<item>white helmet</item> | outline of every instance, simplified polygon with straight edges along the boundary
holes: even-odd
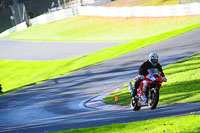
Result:
[[[156,66],[158,62],[158,55],[155,53],[150,53],[149,56],[149,60],[153,66]]]

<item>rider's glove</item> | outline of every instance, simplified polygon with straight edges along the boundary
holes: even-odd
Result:
[[[164,82],[168,82],[167,81],[166,77],[163,77]]]

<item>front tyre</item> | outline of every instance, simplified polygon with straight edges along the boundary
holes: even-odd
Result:
[[[131,99],[131,109],[134,111],[139,111],[141,107],[140,103],[138,103],[138,101],[136,97],[134,98],[133,96]]]
[[[159,90],[156,88],[151,88],[153,89],[149,89],[148,98],[148,105],[150,109],[155,109],[157,106],[159,99]]]

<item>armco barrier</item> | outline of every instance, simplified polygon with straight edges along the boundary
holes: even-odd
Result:
[[[27,26],[26,22],[22,22],[24,23],[21,23],[5,31],[0,34],[0,38],[2,36],[8,35],[8,34],[13,32],[22,30],[27,28]]]
[[[171,5],[159,6],[144,6],[124,7],[111,7],[91,6],[80,6],[61,10],[52,12],[47,14],[44,14],[30,20],[32,25],[43,24],[50,22],[67,18],[72,17],[76,15],[84,15],[95,16],[116,17],[157,17],[176,16],[195,15],[200,14],[200,3],[192,3],[190,4]],[[26,24],[25,22],[7,30],[0,34],[0,37],[3,36],[7,35],[12,32],[20,30],[27,28]]]
[[[41,15],[35,18],[31,19],[31,24],[34,25],[39,24],[43,24],[51,22],[58,20],[64,19],[67,18],[72,17],[78,14],[78,13],[77,9],[71,8],[67,9],[65,9],[57,11],[56,11],[46,14]]]
[[[195,15],[200,14],[200,3],[192,3],[190,4],[173,5],[155,6],[143,6],[125,7],[103,7],[99,6],[95,7],[91,6],[82,7],[78,7],[79,15],[99,16],[114,17],[155,17],[176,16]]]
[[[69,9],[58,10],[60,11],[49,12],[51,13],[41,15],[30,20],[30,21],[32,25],[43,24],[51,22],[58,20],[64,19],[67,18],[72,17],[78,14],[77,8],[67,8]],[[26,22],[24,22],[22,23],[17,25],[5,31],[0,34],[0,37],[7,35],[12,32],[21,30],[27,28],[27,26]]]

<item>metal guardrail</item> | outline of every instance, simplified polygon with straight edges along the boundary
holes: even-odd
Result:
[[[165,17],[176,16],[195,15],[199,15],[200,13],[200,3],[191,3],[189,4],[170,5],[156,6],[144,6],[122,7],[104,7],[98,6],[96,7],[92,6],[78,7],[79,15],[97,16],[112,17]]]
[[[76,15],[78,15],[78,9],[76,8],[66,8],[68,9],[64,9],[56,11],[55,11],[45,14],[39,16],[30,20],[32,26],[33,25],[40,24],[44,24],[50,22],[52,22],[58,20],[67,18],[72,17]]]

